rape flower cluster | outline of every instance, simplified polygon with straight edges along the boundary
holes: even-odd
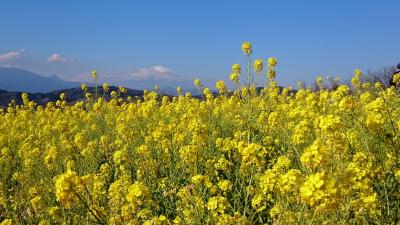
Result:
[[[10,104],[8,108],[0,112],[0,224],[233,224],[400,224],[400,92],[394,87],[385,89],[379,85],[363,83],[361,71],[356,69],[352,87],[341,85],[334,90],[325,89],[322,78],[318,80],[320,88],[317,92],[303,86],[297,91],[279,87],[275,81],[277,60],[269,57],[265,69],[263,59],[256,59],[253,64],[256,80],[248,67],[247,81],[254,81],[241,86],[240,81],[242,70],[239,64],[233,65],[230,79],[238,88],[232,93],[223,80],[216,83],[219,94],[215,95],[197,79],[193,82],[202,95],[194,98],[177,87],[177,97],[160,96],[156,91],[145,91],[143,98],[122,97],[126,90],[122,87],[110,93],[110,100],[89,93],[87,85],[81,85],[87,100],[67,104],[68,96],[62,94],[57,102],[39,106],[30,100],[27,94],[22,95],[23,105]],[[254,86],[264,70],[267,82],[261,90]],[[241,46],[247,60],[253,52],[250,42]],[[99,75],[94,70],[91,75],[96,81]],[[110,88],[107,83],[102,87],[106,93]]]

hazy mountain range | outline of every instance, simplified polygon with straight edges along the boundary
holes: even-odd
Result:
[[[24,92],[29,93],[29,98],[40,105],[43,105],[50,101],[54,101],[58,100],[61,93],[66,93],[68,102],[75,102],[84,98],[84,93],[81,89],[81,82],[74,82],[64,81],[55,75],[47,77],[22,69],[16,68],[0,68],[0,107],[6,107],[11,100],[15,100],[17,104],[22,104],[21,94]],[[143,96],[143,91],[139,90],[135,90],[127,88],[127,93],[123,96]],[[118,90],[118,88],[114,86],[110,86],[110,92],[114,90]],[[94,93],[94,87],[89,87],[89,92]],[[99,86],[99,94],[102,95],[102,88]]]
[[[0,68],[0,107],[5,108],[13,100],[15,100],[17,104],[22,104],[21,96],[23,92],[29,93],[29,98],[40,105],[44,105],[50,101],[54,102],[58,100],[61,93],[65,93],[67,97],[67,102],[75,102],[84,99],[84,93],[81,89],[81,82],[73,82],[62,80],[57,75],[48,76],[44,76],[19,68]],[[176,88],[168,85],[161,88],[160,93],[170,96],[172,95],[176,95]],[[139,90],[127,88],[127,92],[122,97],[132,96],[132,97],[136,96],[141,97],[143,94],[143,90]],[[89,85],[89,92],[94,94],[95,90],[94,85]],[[110,92],[114,90],[118,90],[118,87],[110,85]],[[101,96],[103,94],[101,85],[98,89]],[[197,90],[191,90],[193,94],[197,94]],[[189,89],[182,89],[185,91],[189,91]]]
[[[80,87],[83,82],[76,82],[66,81],[61,79],[56,75],[49,76],[45,76],[19,68],[0,68],[0,90],[3,90],[13,92],[44,93],[65,89]],[[191,82],[163,81],[163,85],[159,85],[162,92],[166,93],[170,95],[176,95],[176,86],[181,86],[184,92],[190,92],[197,95],[198,91],[196,88],[187,88],[194,85]],[[144,89],[145,87],[149,89],[153,89],[156,83],[157,85],[161,81],[155,82],[152,86],[152,80],[148,81],[128,81],[124,82],[123,86],[130,87],[137,87],[134,89]]]
[[[73,82],[65,81],[61,79],[55,75],[48,77],[42,76],[38,74],[22,69],[16,68],[0,68],[0,90],[23,92],[36,93],[43,93],[50,92],[56,90],[72,88],[76,87],[80,87],[81,83],[77,82]]]

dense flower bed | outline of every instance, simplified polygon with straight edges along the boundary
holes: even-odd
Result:
[[[268,83],[259,93],[253,86],[264,67],[262,61],[254,61],[254,77],[249,74],[247,86],[240,86],[241,67],[235,64],[230,79],[239,85],[236,91],[230,93],[222,80],[216,84],[220,94],[215,96],[196,79],[195,83],[203,95],[199,98],[181,94],[173,99],[159,96],[156,92],[145,92],[144,99],[121,99],[116,91],[111,93],[112,99],[108,102],[93,94],[87,94],[87,100],[70,106],[65,101],[68,96],[62,95],[56,103],[50,103],[45,107],[37,106],[24,94],[24,106],[12,105],[0,113],[0,218],[4,224],[256,224],[398,224],[400,219],[400,132],[400,93],[394,87],[385,89],[379,84],[366,84],[361,82],[358,69],[353,80],[353,88],[341,84],[335,91],[322,88],[316,92],[306,87],[293,92],[288,88],[282,90],[274,83],[276,59],[268,60]],[[251,45],[244,43],[243,50],[246,55],[252,54]]]

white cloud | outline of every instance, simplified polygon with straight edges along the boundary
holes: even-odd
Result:
[[[9,61],[21,58],[24,54],[24,51],[22,50],[18,50],[20,51],[12,51],[4,54],[0,54],[0,62]]]
[[[141,68],[131,73],[131,78],[138,80],[153,79],[157,79],[155,80],[162,79],[174,79],[174,75],[172,70],[167,67],[159,65],[154,66],[145,68]]]
[[[75,60],[72,58],[62,57],[60,54],[56,53],[52,54],[51,56],[47,57],[47,60],[48,62],[63,63],[73,62]]]

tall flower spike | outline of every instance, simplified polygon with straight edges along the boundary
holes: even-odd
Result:
[[[104,83],[103,86],[103,90],[104,92],[108,92],[109,88],[109,84],[108,83]]]
[[[276,76],[275,68],[277,64],[277,59],[273,57],[269,57],[271,58],[268,58],[267,62],[268,66],[267,75],[267,79],[270,81],[274,80]]]
[[[241,72],[241,68],[240,64],[234,64],[232,67],[232,71],[233,73],[237,73],[240,74]]]
[[[252,54],[252,47],[250,43],[251,42],[244,42],[242,45],[242,50],[245,55],[249,55]]]
[[[242,50],[245,55],[247,55],[247,85],[250,89],[251,82],[250,65],[250,56],[252,53],[252,47],[250,43],[251,42],[244,42],[242,45]]]
[[[256,59],[254,62],[254,71],[257,73],[261,73],[263,69],[263,60],[259,59]]]
[[[91,72],[91,76],[93,79],[97,79],[98,75],[97,77],[97,72],[98,71],[94,70]]]
[[[197,87],[200,87],[201,85],[201,81],[199,79],[195,79],[194,81],[194,85]]]
[[[271,56],[268,60],[268,66],[273,67],[275,67],[276,66],[278,62],[276,58],[272,57]]]

